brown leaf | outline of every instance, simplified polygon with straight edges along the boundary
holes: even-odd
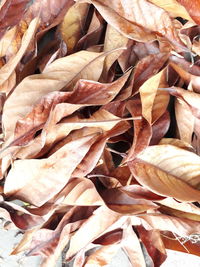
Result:
[[[42,133],[38,136],[31,142],[27,145],[23,147],[17,152],[16,157],[23,158],[37,157],[43,155],[50,150],[53,145],[57,142],[61,141],[62,139],[67,137],[73,130],[82,129],[87,127],[92,128],[97,128],[103,132],[111,130],[112,128],[123,120],[120,118],[113,115],[105,110],[101,109],[96,112],[88,119],[81,119],[77,116],[73,116],[69,118],[64,119],[61,123],[56,124],[57,120],[51,112],[52,117],[50,117],[43,129]],[[62,103],[59,110],[57,105],[55,110],[53,111],[58,112],[60,117],[63,111],[66,109],[65,116],[70,115],[70,113],[82,106],[80,105],[63,104],[65,105],[63,107]],[[121,125],[122,126],[122,130],[119,134],[124,131],[125,131],[129,128],[129,124],[127,122],[123,121]],[[107,141],[108,136],[103,140],[99,141],[99,145],[95,145],[103,148],[104,147],[103,143]],[[92,151],[95,153],[98,152],[96,147],[96,152]],[[89,162],[86,162],[91,166]],[[28,136],[30,135],[28,132]]]
[[[67,45],[68,54],[72,53],[77,44],[78,41],[82,35],[83,30],[86,20],[89,7],[89,5],[87,4],[81,4],[77,3],[71,7],[67,12],[60,26],[60,30],[62,37],[64,41]]]
[[[181,100],[177,99],[176,98],[175,105],[175,109],[176,119],[180,137],[181,140],[191,144],[192,140],[192,137],[194,129],[195,119],[189,106]]]
[[[148,121],[150,125],[158,119],[165,112],[168,105],[169,99],[169,94],[166,92],[161,93],[161,91],[157,90],[159,86],[162,87],[161,84],[166,84],[164,76],[165,72],[165,69],[148,79],[140,88],[139,90],[141,99],[142,109],[142,114],[144,118]]]
[[[70,238],[72,232],[76,231],[82,224],[85,220],[80,220],[70,223],[70,215],[72,215],[75,210],[76,209],[72,209],[72,210],[65,214],[64,216],[58,225],[55,230],[43,229],[39,229],[38,231],[34,232],[32,238],[31,242],[29,246],[27,255],[41,255],[43,256],[43,260],[41,264],[41,266],[55,266],[56,262],[60,255],[60,254],[67,244]]]
[[[93,214],[79,229],[76,233],[72,236],[69,249],[67,252],[66,257],[67,260],[71,258],[79,251],[99,236],[103,233],[118,220],[121,216],[121,215],[112,211],[105,207],[99,207]]]
[[[145,0],[135,1],[128,0],[125,2],[118,0],[113,2],[111,6],[108,0],[104,1],[100,0],[84,0],[78,2],[87,2],[92,3],[108,23],[118,30],[120,32],[126,36],[132,39],[139,41],[150,41],[156,38],[156,34],[163,36],[171,42],[180,48],[181,45],[175,28],[172,21],[167,12],[160,8],[150,3]],[[156,20],[152,15],[153,13],[156,14]]]
[[[109,245],[113,244],[118,243],[121,241],[122,237],[122,229],[117,229],[110,232],[107,232],[107,233],[101,236],[94,241],[92,242],[95,244],[105,245]]]
[[[193,147],[189,144],[181,140],[173,138],[163,138],[159,143],[159,145],[167,145],[165,144],[176,146],[180,148],[185,149],[191,152],[195,152],[194,151]]]
[[[194,116],[198,118],[200,117],[199,112],[200,114],[199,107],[200,99],[200,95],[197,93],[177,87],[171,87],[173,88],[169,88],[169,92],[173,95],[179,98],[183,101],[190,107],[192,112]]]
[[[184,7],[181,3],[183,1],[173,0],[165,0],[164,2],[161,0],[150,0],[150,2],[160,7],[169,12],[169,14],[176,18],[177,17],[181,17],[187,20],[192,21],[191,17],[190,16],[187,11],[187,6],[185,9]],[[180,2],[180,4],[179,3],[177,2]]]
[[[188,219],[178,218],[177,217],[160,214],[148,214],[148,216],[142,215],[138,215],[138,217],[142,219],[142,223],[145,228],[145,229],[149,230],[156,229],[163,231],[168,231],[173,232],[179,235],[180,236],[187,236],[191,234],[198,233],[200,227],[199,222],[195,222]]]
[[[170,116],[168,111],[166,109],[166,111],[152,126],[152,137],[150,143],[150,145],[154,145],[158,144],[158,143],[165,135],[168,131],[170,126]]]
[[[199,162],[200,158],[196,154],[174,146],[168,145],[158,145],[149,147],[138,155],[136,161],[129,162],[129,166],[133,174],[138,181],[144,186],[145,186],[154,192],[166,196],[171,196],[176,198],[182,201],[199,201],[200,193],[198,189],[200,180],[199,179]],[[188,160],[190,163],[192,158],[192,164],[188,164]],[[187,190],[187,195],[185,194],[185,190]]]
[[[84,51],[79,52],[74,54],[57,60],[55,61],[46,68],[42,74],[38,74],[26,77],[15,89],[11,96],[7,100],[4,107],[3,120],[2,118],[5,131],[6,140],[13,135],[15,127],[16,122],[28,114],[32,110],[32,106],[38,103],[38,102],[42,97],[51,92],[60,90],[67,84],[73,80],[76,81],[81,78],[88,78],[94,80],[98,80],[100,76],[103,65],[103,57],[97,58],[101,54],[97,53]],[[95,59],[95,70],[93,63]],[[12,120],[7,119],[12,117]],[[23,96],[26,95],[26,98]]]
[[[24,208],[11,202],[3,201],[0,203],[0,207],[3,209],[4,213],[5,214],[1,213],[2,217],[6,219],[7,220],[11,221],[19,228],[23,230],[26,230],[31,229],[35,227],[40,226],[44,223],[45,219],[41,216],[34,215]]]
[[[8,0],[2,2],[0,8],[0,38],[2,37],[6,30],[10,27],[12,27],[18,24],[21,19],[24,15],[24,13],[30,1],[28,0]]]
[[[12,89],[12,87],[5,88],[3,85],[10,77],[14,71],[17,65],[20,61],[26,51],[32,40],[37,29],[39,22],[38,18],[34,18],[36,19],[32,20],[28,28],[23,37],[20,49],[18,51],[14,57],[12,58],[1,68],[0,73],[0,86],[2,87],[0,90],[9,93],[10,89]]]
[[[4,191],[6,195],[11,195],[38,206],[42,205],[60,191],[66,184],[70,178],[73,171],[83,158],[89,149],[92,144],[96,139],[96,134],[93,134],[68,143],[60,149],[47,159],[38,159],[18,160],[14,162],[13,167],[9,173],[6,179]],[[13,179],[17,179],[18,183],[13,183]]]
[[[132,265],[138,266],[145,267],[146,265],[140,242],[136,234],[133,229],[131,224],[130,219],[128,219],[123,230],[123,234],[122,241],[121,243],[123,248],[128,256],[129,259]]]
[[[119,188],[111,188],[113,189],[108,189],[101,192],[101,196],[108,207],[113,210],[119,213],[124,214],[135,214],[144,212],[151,209],[156,209],[157,207],[152,201],[148,200],[145,199],[141,197],[135,198],[134,194],[126,194],[126,191],[122,190]]]
[[[181,4],[181,5],[185,7],[185,8],[188,12],[189,14],[196,23],[198,24],[200,23],[199,16],[200,4],[198,0],[195,0],[191,2],[192,1],[184,0],[177,0],[177,2]]]
[[[142,117],[143,118],[134,122],[134,137],[132,146],[129,151],[126,161],[129,161],[133,159],[139,153],[149,145],[150,140],[152,136],[152,129],[150,125],[147,120]],[[142,113],[142,109],[141,102],[139,98],[138,98],[134,100],[129,100],[127,104],[127,108],[133,117],[134,116],[140,116]]]
[[[85,267],[98,266],[104,266],[110,263],[110,262],[115,255],[118,251],[120,246],[117,244],[113,244],[115,245],[110,245],[104,246],[98,249],[88,257],[87,258],[84,264]]]
[[[163,213],[168,215],[180,218],[184,218],[189,219],[195,221],[200,221],[200,215],[195,214],[184,211],[181,211],[170,207],[164,206],[166,205],[161,205],[159,209],[158,210]]]
[[[154,201],[163,199],[164,198],[160,196],[155,194],[147,189],[139,185],[135,185],[137,184],[133,185],[130,185],[122,187],[119,190],[125,193],[131,197],[135,199],[141,199],[152,200]]]
[[[167,250],[168,249],[178,251],[186,253],[194,254],[195,255],[200,256],[199,250],[200,251],[199,243],[197,242],[193,242],[189,240],[184,242],[183,246],[180,241],[172,235],[169,235],[169,236],[165,233],[163,234],[162,235],[162,240]]]
[[[41,2],[40,0],[34,0],[33,4],[32,4],[26,12],[24,18],[25,22],[29,24],[32,19],[39,15],[41,22],[40,29],[42,30],[46,30],[51,28],[55,26],[60,23],[68,9],[74,4],[74,0],[58,0],[60,1],[45,0]]]
[[[139,236],[146,248],[148,253],[152,260],[155,267],[159,267],[165,261],[167,257],[165,249],[160,232],[157,230],[153,230],[149,231],[145,230],[145,228],[141,226],[137,226],[137,231],[139,232]]]
[[[126,46],[128,42],[128,38],[123,35],[113,27],[109,24],[107,26],[105,37],[104,47],[104,51],[110,51],[117,48],[122,47],[126,47]],[[105,59],[103,72],[101,78],[102,81],[109,81],[111,78],[112,77],[110,72],[109,71],[114,62],[116,61],[123,52],[122,49],[121,51],[117,51],[114,53],[108,55]]]
[[[73,178],[58,195],[54,197],[54,199],[49,201],[57,204],[60,203],[60,205],[81,206],[97,206],[104,205],[104,203],[98,192],[97,192],[95,187],[93,183],[88,179],[84,178]]]
[[[170,59],[170,65],[178,74],[185,82],[187,84],[191,84],[195,92],[200,92],[199,79],[200,72],[199,67],[195,65],[193,66],[187,61],[185,59],[177,57],[178,56],[171,56]]]
[[[140,87],[146,81],[151,77],[157,73],[162,67],[166,61],[168,57],[168,54],[162,53],[158,53],[154,54],[151,54],[147,56],[146,56],[139,61],[135,67],[134,74],[134,87],[133,91],[136,92],[137,92]]]

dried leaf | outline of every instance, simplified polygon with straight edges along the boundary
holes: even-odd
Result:
[[[23,37],[21,46],[20,48],[14,57],[9,60],[8,63],[3,66],[0,71],[0,85],[3,89],[3,85],[9,78],[11,76],[17,65],[26,51],[32,40],[37,29],[39,22],[38,18],[34,18],[36,19],[32,20],[28,28]],[[13,88],[8,87],[8,90],[5,90],[6,93],[9,93],[9,90]]]
[[[89,52],[85,51],[81,51],[74,54],[57,60],[51,64],[46,68],[42,74],[38,74],[30,76],[26,78],[17,86],[12,94],[5,103],[3,117],[3,123],[5,131],[6,140],[13,135],[15,127],[17,121],[22,118],[26,115],[32,110],[32,106],[37,103],[40,99],[42,97],[48,93],[55,91],[61,90],[64,86],[73,80],[77,80],[81,78],[87,78],[95,80],[98,80],[103,66],[103,57],[98,58],[99,53]],[[93,64],[89,63],[96,59],[97,60],[95,66],[95,71]],[[12,121],[8,119],[12,117]],[[26,95],[26,98],[23,96]]]
[[[104,266],[110,263],[110,262],[115,255],[118,251],[119,249],[119,245],[115,245],[117,244],[113,245],[104,246],[97,250],[88,257],[87,258],[84,264],[85,267],[100,266]]]
[[[17,25],[23,16],[28,4],[29,4],[30,1],[28,0],[8,0],[2,2],[0,8],[0,25],[1,23],[0,30],[0,39],[8,28]]]
[[[149,41],[154,40],[157,34],[163,36],[169,40],[174,44],[180,47],[181,45],[179,40],[177,34],[176,30],[167,12],[160,8],[150,3],[145,0],[140,1],[136,0],[133,1],[129,0],[125,1],[118,0],[113,2],[111,6],[108,0],[104,1],[100,0],[81,0],[80,2],[87,2],[92,3],[95,7],[101,14],[107,22],[127,37],[139,41]],[[156,14],[156,21],[152,15],[153,13]],[[148,22],[146,19],[148,16]]]
[[[140,242],[136,234],[132,228],[132,226],[130,220],[128,220],[126,226],[123,230],[122,245],[123,248],[127,254],[132,265],[134,265],[140,267],[145,267],[146,265]]]
[[[87,17],[88,9],[88,4],[81,4],[77,3],[71,7],[66,14],[60,26],[60,31],[63,39],[67,45],[68,53],[74,52],[73,51],[76,46],[78,41],[82,35],[84,27],[85,22]]]
[[[180,236],[187,236],[191,234],[198,233],[200,227],[199,222],[195,222],[188,219],[182,219],[171,216],[169,216],[161,214],[148,214],[148,216],[142,215],[138,215],[138,217],[142,219],[142,223],[143,225],[147,230],[156,229],[163,231],[168,231],[173,232],[179,235]]]
[[[138,155],[136,160],[128,164],[133,174],[140,183],[148,188],[154,192],[166,196],[171,196],[176,198],[182,201],[199,201],[199,196],[200,192],[198,191],[199,183],[199,173],[198,175],[199,158],[196,154],[179,148],[174,146],[168,145],[155,146],[149,147]],[[192,164],[188,164],[188,158],[190,163],[192,157]],[[185,190],[187,190],[187,195],[185,194]]]
[[[134,194],[126,194],[126,191],[116,188],[111,188],[113,189],[108,189],[101,192],[101,196],[108,207],[113,210],[119,213],[124,214],[135,214],[144,212],[151,209],[156,209],[157,207],[152,201],[141,198],[143,197],[134,198]]]
[[[4,191],[6,195],[11,195],[23,199],[27,202],[31,203],[37,206],[41,206],[42,205],[60,191],[66,184],[70,178],[72,173],[76,167],[80,162],[85,155],[96,138],[96,134],[93,134],[68,143],[60,149],[47,159],[37,159],[19,160],[15,161],[13,166],[6,179]],[[17,184],[12,182],[16,179],[18,180]]]
[[[175,103],[175,109],[176,119],[180,137],[181,140],[186,142],[190,145],[192,141],[192,137],[194,129],[195,118],[193,115],[191,110],[187,104],[182,101],[178,99],[177,99]]]
[[[141,226],[137,226],[137,231],[139,232],[139,236],[146,248],[148,253],[152,260],[155,267],[157,266],[158,267],[165,261],[167,257],[165,249],[160,232],[157,230],[148,231],[144,229],[145,228]]]
[[[163,78],[165,70],[163,70],[157,74],[149,79],[141,86],[139,90],[141,98],[142,108],[142,114],[145,119],[151,124],[161,116],[165,111],[167,107],[169,100],[169,95],[166,93],[161,93],[157,90],[159,86],[159,85],[164,83]]]
[[[198,0],[195,0],[191,2],[192,1],[184,0],[177,0],[177,2],[181,4],[181,5],[185,7],[185,8],[188,12],[189,14],[196,23],[199,24],[200,20],[199,19],[199,14],[200,4]]]
[[[120,218],[119,214],[112,211],[105,207],[99,207],[94,213],[79,229],[73,236],[71,239],[69,250],[68,250],[66,255],[66,259],[70,259],[72,257],[79,251],[103,233]],[[88,233],[89,230],[89,235]]]
[[[150,2],[162,8],[170,13],[170,15],[173,15],[173,17],[181,17],[187,20],[192,21],[191,17],[190,16],[187,11],[187,6],[185,9],[181,2],[183,1],[173,0],[167,0],[164,2],[161,0],[150,0]],[[179,1],[180,3],[180,4],[178,3]]]

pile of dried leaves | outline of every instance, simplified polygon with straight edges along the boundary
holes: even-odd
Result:
[[[200,231],[200,43],[200,1],[178,0],[75,0],[1,0],[0,5],[0,80],[1,140],[0,161],[1,188],[0,216],[10,222],[9,227],[16,226],[26,234],[11,254],[25,251],[27,255],[43,255],[43,266],[53,266],[64,248],[68,245],[66,260],[74,259],[74,266],[105,266],[122,247],[133,266],[146,266],[147,261],[152,266],[160,266],[166,258],[166,248],[199,255],[200,247],[199,237]],[[14,201],[21,200],[19,205]]]

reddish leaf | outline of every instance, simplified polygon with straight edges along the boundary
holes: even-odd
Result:
[[[18,24],[21,19],[24,15],[24,13],[30,1],[28,0],[8,0],[1,3],[0,10],[0,39],[8,28]]]

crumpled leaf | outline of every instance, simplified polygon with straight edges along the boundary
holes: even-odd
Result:
[[[30,1],[28,0],[8,0],[6,1],[2,1],[0,8],[0,38],[1,38],[7,29],[7,28],[12,27],[15,25],[17,25],[23,16],[28,4],[29,4]]]
[[[143,197],[134,198],[134,194],[127,194],[123,189],[119,188],[112,188],[114,189],[109,189],[102,191],[101,196],[106,204],[110,209],[122,214],[135,214],[144,212],[148,210],[156,209],[157,207],[152,201],[145,199],[143,199]]]
[[[171,94],[176,96],[185,102],[191,109],[192,113],[195,117],[199,118],[199,105],[200,99],[199,94],[196,93],[191,91],[182,89],[182,88],[177,87],[173,87],[168,89]]]
[[[99,54],[94,52],[81,51],[72,55],[59,59],[55,61],[46,68],[42,74],[38,74],[30,76],[26,78],[17,86],[12,94],[6,102],[4,106],[3,121],[5,132],[6,139],[12,136],[14,132],[16,122],[31,111],[33,105],[37,103],[40,99],[42,97],[48,93],[61,90],[64,86],[73,80],[77,80],[81,78],[88,78],[94,80],[98,80],[103,66],[103,57],[98,58]],[[91,62],[97,58],[95,65],[95,72],[93,64],[88,64]],[[8,119],[12,117],[12,121]],[[23,96],[26,95],[26,98]]]
[[[106,21],[120,32],[126,36],[132,39],[139,41],[150,41],[155,39],[156,34],[163,36],[171,42],[180,48],[182,46],[180,42],[175,28],[171,19],[167,13],[162,9],[145,0],[140,1],[136,0],[133,1],[129,0],[123,1],[119,0],[112,2],[112,6],[108,0],[104,1],[100,0],[81,0],[77,2],[85,2],[92,3],[98,11],[99,11]],[[152,17],[152,13],[156,14],[156,21],[154,16]]]
[[[37,159],[19,160],[15,161],[13,166],[6,179],[4,191],[6,195],[14,196],[29,202],[37,206],[41,206],[42,205],[61,190],[65,186],[69,179],[72,173],[76,167],[80,162],[96,139],[97,135],[93,134],[68,143],[60,149],[47,159]],[[17,176],[18,184],[13,183],[13,179],[16,179]]]

